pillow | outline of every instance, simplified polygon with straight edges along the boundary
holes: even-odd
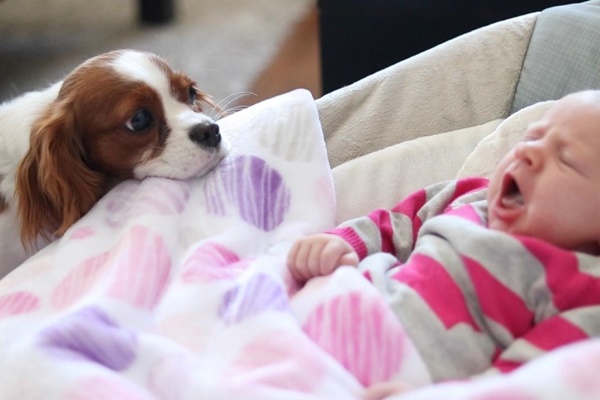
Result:
[[[480,142],[466,159],[462,167],[458,172],[456,178],[471,176],[478,176],[489,177],[495,167],[501,159],[522,137],[529,124],[540,119],[545,112],[556,102],[554,101],[547,101],[534,104],[519,111],[506,119],[490,134]]]
[[[452,179],[480,140],[494,130],[502,120],[498,119],[477,126],[423,137],[397,144],[354,159],[333,168],[333,176],[337,200],[336,223],[366,214],[376,208],[391,208],[406,196],[419,188],[444,180]]]

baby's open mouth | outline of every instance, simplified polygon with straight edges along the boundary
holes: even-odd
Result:
[[[501,201],[502,206],[508,209],[512,209],[520,207],[524,205],[524,199],[520,189],[517,183],[513,177],[507,176],[504,183],[503,188],[503,192],[502,196]]]

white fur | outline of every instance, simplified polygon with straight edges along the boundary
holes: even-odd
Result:
[[[61,87],[61,81],[44,90],[28,93],[11,101],[0,104],[0,194],[8,203],[8,209],[0,213],[0,279],[29,257],[19,239],[19,225],[16,211],[15,186],[15,177],[17,169],[22,158],[29,148],[29,131],[32,124],[39,116],[47,105],[55,99]],[[44,247],[44,243],[39,239],[39,248]]]
[[[188,106],[175,100],[170,91],[170,83],[165,73],[150,58],[146,53],[127,51],[116,58],[111,67],[122,76],[135,81],[141,81],[152,87],[160,95],[168,122],[171,129],[165,148],[160,156],[150,160],[149,153],[134,169],[134,176],[139,179],[151,176],[185,179],[205,174],[217,165],[225,156],[230,148],[224,139],[218,148],[206,149],[191,141],[188,135],[191,127],[200,123],[213,121],[202,113],[196,113]],[[30,131],[33,123],[43,111],[58,95],[62,82],[58,82],[47,89],[28,93],[11,101],[0,104],[0,194],[8,203],[8,209],[0,214],[0,279],[15,268],[28,257],[19,240],[19,228],[16,214],[15,179],[17,169],[30,144]],[[40,248],[46,244],[39,241]]]
[[[45,90],[30,92],[11,101],[0,104],[0,176],[5,177],[0,182],[0,194],[11,203],[15,190],[15,176],[18,165],[29,147],[29,131],[31,126],[48,104],[52,102],[57,96],[61,86],[61,82],[57,82]]]

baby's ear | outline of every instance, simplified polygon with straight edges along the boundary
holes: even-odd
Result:
[[[21,240],[27,249],[33,246],[38,234],[48,240],[52,235],[60,236],[90,209],[103,194],[106,181],[105,176],[89,168],[84,161],[84,155],[79,136],[75,130],[74,118],[70,103],[55,101],[37,120],[32,127],[30,139],[30,146],[18,169],[16,179],[16,194],[18,198],[18,212],[21,223]]]

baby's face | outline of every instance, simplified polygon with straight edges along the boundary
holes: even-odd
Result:
[[[511,233],[537,237],[566,249],[600,253],[600,92],[581,92],[564,98],[551,107],[541,120],[528,128],[523,139],[500,162],[491,178],[488,193],[488,220],[490,228]]]

